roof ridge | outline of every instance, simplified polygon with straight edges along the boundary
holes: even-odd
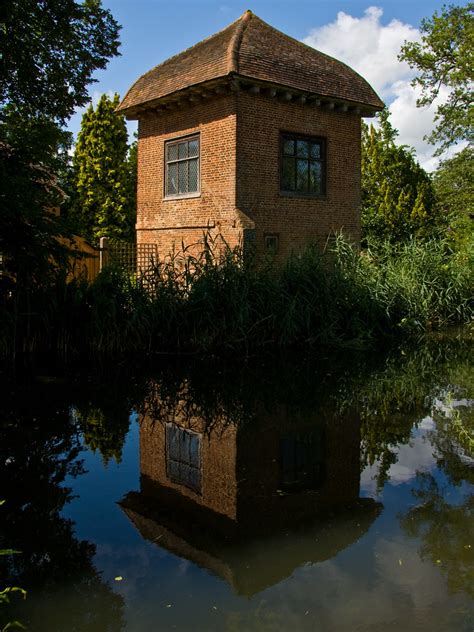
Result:
[[[215,33],[208,36],[185,49],[169,57],[157,64],[152,68],[141,75],[139,77],[132,85],[126,93],[119,105],[119,110],[129,94],[138,82],[158,69],[164,66],[191,50],[201,46],[201,45],[233,27],[237,26],[237,31],[240,26],[239,22],[244,19],[247,14],[252,12],[248,10],[239,18],[226,26]],[[235,35],[231,39],[231,43],[235,36]]]
[[[227,66],[229,75],[231,72],[239,73],[239,58],[240,48],[245,30],[249,21],[254,15],[251,10],[246,10],[242,16],[233,24],[237,24],[237,26],[229,44],[227,52],[228,61]]]

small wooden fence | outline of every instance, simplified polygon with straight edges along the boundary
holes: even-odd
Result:
[[[135,274],[141,277],[146,277],[153,270],[158,260],[158,256],[156,244],[139,244],[101,237],[98,249],[80,237],[74,237],[73,251],[78,253],[71,255],[71,267],[70,278],[82,278],[92,282],[106,265],[113,265],[121,268],[129,274]]]

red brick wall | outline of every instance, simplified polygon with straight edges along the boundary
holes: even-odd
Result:
[[[354,113],[344,113],[293,103],[286,103],[263,96],[240,92],[237,96],[237,137],[238,149],[237,172],[237,207],[255,221],[257,250],[263,250],[263,233],[279,233],[279,255],[286,256],[293,250],[298,251],[308,243],[325,241],[327,235],[341,229],[357,242],[360,238],[360,116]],[[289,197],[280,195],[279,175],[279,139],[282,131],[326,138],[327,174],[325,199]]]
[[[204,420],[197,417],[189,419],[187,414],[180,410],[179,404],[175,409],[173,418],[169,420],[181,427],[191,429],[201,435],[201,489],[199,493],[181,484],[173,482],[167,473],[166,462],[165,420],[158,420],[145,416],[140,416],[140,464],[141,474],[164,487],[173,490],[197,503],[235,520],[237,516],[236,443],[237,428],[233,425],[227,425],[219,419],[213,420],[217,428],[215,434],[209,435]]]
[[[157,243],[160,255],[165,256],[174,249],[180,251],[182,241],[187,246],[201,242],[207,226],[214,235],[221,234],[231,247],[242,242],[244,228],[255,229],[255,244],[261,253],[264,247],[264,233],[279,233],[279,257],[283,258],[293,250],[298,251],[311,242],[324,243],[328,234],[340,229],[357,241],[360,237],[360,117],[356,114],[336,112],[242,92],[215,97],[156,116],[149,115],[139,121],[137,243]],[[279,188],[279,140],[281,131],[324,137],[327,143],[327,187],[325,199],[304,198],[281,196]],[[164,141],[196,132],[200,132],[200,194],[192,199],[164,200]]]
[[[207,227],[211,227],[211,233],[221,233],[231,246],[237,245],[241,232],[235,208],[236,126],[235,95],[227,95],[180,108],[165,114],[150,116],[139,121],[137,211],[137,243],[157,243],[159,254],[165,256],[174,248],[180,251],[182,241],[187,246],[200,242]],[[167,140],[196,132],[200,132],[200,194],[192,199],[164,200],[164,145]]]

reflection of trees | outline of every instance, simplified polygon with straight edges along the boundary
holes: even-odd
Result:
[[[130,424],[130,413],[144,397],[143,390],[146,386],[146,380],[138,380],[131,379],[130,375],[122,366],[113,370],[104,369],[94,375],[94,379],[87,383],[87,389],[81,388],[74,393],[74,414],[86,446],[94,452],[99,451],[106,466],[112,457],[118,464],[121,460],[123,448]]]
[[[28,624],[35,630],[76,631],[119,631],[122,626],[122,598],[114,593],[102,580],[93,563],[95,548],[92,544],[77,539],[74,534],[74,524],[61,516],[61,511],[71,499],[71,490],[63,484],[66,478],[82,474],[79,439],[75,425],[69,414],[69,404],[63,400],[45,397],[44,388],[20,394],[15,401],[3,401],[2,421],[0,425],[0,477],[5,504],[0,507],[0,549],[4,545],[21,550],[21,554],[2,559],[2,575],[7,583],[24,586],[28,591],[27,601],[14,605],[21,611],[8,613]],[[29,401],[33,403],[34,417],[32,415]]]
[[[474,454],[471,441],[466,441],[465,433],[459,433],[459,427],[472,433],[474,417],[472,408],[462,406],[456,409],[449,392],[444,389],[439,394],[434,414],[435,430],[428,432],[428,438],[434,449],[434,454],[438,468],[446,478],[448,484],[443,486],[439,476],[426,473],[417,473],[417,486],[413,493],[419,504],[401,517],[401,524],[409,536],[421,538],[420,556],[440,566],[441,572],[446,575],[448,586],[453,592],[465,592],[474,597],[474,494],[467,492],[464,484],[474,485],[474,469],[471,464]],[[472,370],[461,364],[452,373],[451,385],[456,383],[473,384]],[[459,390],[464,395],[473,395]],[[450,502],[452,496],[456,499]]]
[[[112,457],[118,464],[121,460],[123,447],[125,442],[125,438],[129,428],[129,411],[123,409],[114,414],[108,414],[103,409],[85,405],[84,407],[76,408],[75,412],[78,423],[82,433],[85,445],[94,452],[99,451],[106,466]]]
[[[461,504],[452,504],[447,501],[446,491],[431,474],[418,474],[417,478],[418,488],[414,493],[420,504],[407,512],[401,519],[401,526],[409,536],[420,538],[422,542],[420,549],[420,556],[424,559],[428,559],[434,564],[438,565],[442,573],[446,575],[448,586],[453,592],[465,592],[474,597],[474,495],[468,495]]]
[[[453,384],[457,380],[468,384],[472,374],[470,359],[472,351],[472,345],[454,340],[442,344],[438,341],[423,344],[419,348],[395,353],[388,357],[382,368],[371,371],[353,381],[348,391],[348,399],[352,404],[355,398],[361,414],[361,467],[378,463],[378,485],[382,486],[387,479],[389,467],[397,461],[396,448],[409,441],[413,424],[431,412],[432,404],[439,391],[440,385]]]
[[[156,420],[171,420],[179,408],[180,420],[188,420],[191,427],[193,419],[205,420],[209,431],[217,424],[221,428],[223,420],[229,423],[247,423],[264,410],[273,410],[276,404],[287,407],[289,416],[311,414],[317,409],[337,410],[342,414],[350,410],[358,410],[361,418],[361,467],[378,463],[377,483],[381,487],[387,479],[390,466],[397,461],[397,448],[409,441],[413,425],[431,411],[432,402],[440,386],[460,380],[465,382],[473,346],[465,341],[450,340],[441,342],[437,340],[431,342],[425,342],[414,349],[396,350],[387,356],[376,358],[354,353],[331,355],[304,360],[290,359],[250,362],[243,366],[198,362],[184,366],[176,365],[157,372],[140,407],[141,412]]]
[[[147,393],[139,407],[140,413],[156,420],[171,420],[176,413],[178,407],[181,421],[197,418],[204,422],[209,431],[215,426],[222,428],[226,423],[241,425],[249,423],[262,413],[274,411],[276,405],[286,408],[290,421],[293,415],[314,415],[315,410],[327,407],[334,412],[334,402],[340,397],[344,387],[340,385],[347,382],[348,367],[364,371],[362,357],[350,353],[331,356],[328,352],[326,357],[318,357],[314,360],[288,357],[252,359],[244,363],[216,363],[212,361],[203,361],[185,364],[166,365],[163,370],[155,370],[153,378],[149,380]]]

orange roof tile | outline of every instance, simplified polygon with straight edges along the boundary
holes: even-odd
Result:
[[[239,19],[221,31],[160,64],[140,77],[129,90],[117,110],[128,114],[134,108],[192,86],[231,75],[277,84],[312,94],[354,102],[377,110],[383,108],[383,103],[365,79],[345,64],[276,30],[251,12],[247,10]]]

